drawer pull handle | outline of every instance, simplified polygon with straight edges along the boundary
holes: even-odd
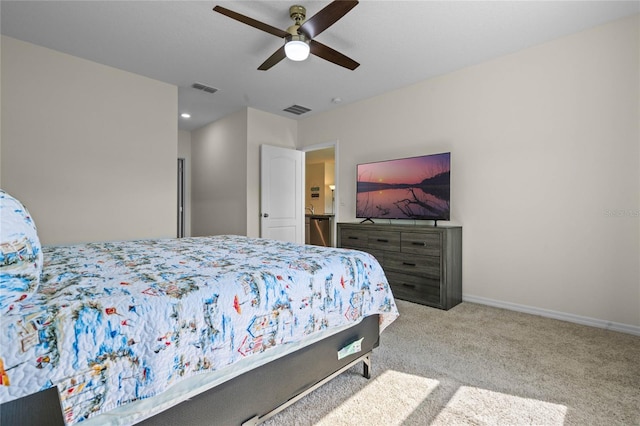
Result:
[[[410,266],[411,266],[415,267],[416,265],[416,263],[404,262],[403,261],[403,265]]]
[[[403,286],[406,287],[412,288],[416,288],[416,286],[411,284],[402,283]]]
[[[421,246],[426,246],[426,242],[412,242],[412,245]]]
[[[358,237],[352,236],[348,236],[348,239],[356,240],[360,238]]]
[[[387,239],[377,239],[378,242],[383,242],[385,243],[390,241]]]

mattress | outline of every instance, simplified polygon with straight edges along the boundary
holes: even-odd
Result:
[[[217,381],[228,379],[229,370],[252,368],[251,358],[272,353],[294,349],[297,342],[316,338],[354,324],[369,315],[380,314],[380,332],[399,315],[388,284],[380,266],[372,256],[359,251],[310,246],[237,236],[94,243],[59,247],[43,247],[44,263],[40,283],[35,294],[24,303],[14,305],[0,320],[0,358],[8,383],[0,387],[0,403],[57,385],[66,422],[70,425],[162,393],[189,378],[214,373],[203,385],[188,385],[189,392],[197,392]]]

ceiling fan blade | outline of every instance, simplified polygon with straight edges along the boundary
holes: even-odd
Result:
[[[262,64],[260,66],[258,69],[259,70],[265,71],[269,69],[285,58],[286,56],[284,48],[284,44]]]
[[[298,32],[304,34],[307,38],[312,39],[337,21],[358,4],[358,1],[344,0],[337,0],[328,5],[302,24],[298,30]]]
[[[325,45],[314,40],[310,40],[310,53],[311,53],[328,61],[336,64],[346,68],[352,70],[356,69],[360,64],[357,62],[337,51]]]
[[[248,25],[266,32],[278,37],[283,38],[290,34],[285,31],[280,29],[256,20],[252,18],[246,16],[230,10],[220,6],[215,6],[213,10],[226,16]]]

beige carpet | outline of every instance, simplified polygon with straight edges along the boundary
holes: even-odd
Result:
[[[401,317],[382,333],[380,347],[374,350],[372,378],[368,381],[360,375],[361,367],[351,369],[266,422],[268,426],[284,425],[640,425],[640,337],[466,302],[447,312],[403,301],[397,301]]]

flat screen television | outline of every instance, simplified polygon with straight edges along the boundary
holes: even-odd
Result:
[[[361,164],[357,165],[356,217],[367,220],[376,219],[398,219],[431,220],[437,221],[450,219],[450,152]]]

